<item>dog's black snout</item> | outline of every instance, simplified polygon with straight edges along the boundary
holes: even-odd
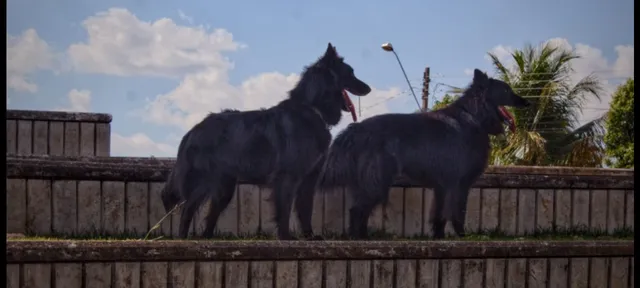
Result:
[[[519,107],[528,107],[530,106],[530,102],[522,97],[515,94],[513,94],[512,97],[516,99],[515,104],[514,106]]]
[[[364,82],[356,78],[349,90],[353,94],[357,96],[364,96],[370,93],[372,90],[370,86]]]

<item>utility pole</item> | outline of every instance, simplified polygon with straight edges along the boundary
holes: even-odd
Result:
[[[429,90],[430,76],[430,68],[426,66],[423,76],[423,80],[422,101],[422,110],[424,111],[428,111]]]

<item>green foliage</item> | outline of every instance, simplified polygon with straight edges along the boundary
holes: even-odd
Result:
[[[445,107],[455,101],[459,96],[454,96],[447,94],[445,94],[441,100],[436,100],[433,107],[432,106],[432,110],[437,110]]]
[[[565,51],[548,43],[537,48],[527,44],[523,49],[514,51],[511,56],[514,67],[508,67],[495,55],[488,53],[497,72],[496,77],[510,84],[514,91],[531,102],[530,107],[522,109],[512,109],[512,113],[516,119],[517,130],[514,134],[507,131],[506,137],[493,137],[492,142],[493,149],[490,161],[495,165],[517,165],[599,167],[603,164],[604,148],[602,139],[604,132],[602,125],[604,118],[596,119],[577,128],[583,105],[590,97],[600,98],[601,82],[593,75],[589,75],[573,85],[569,77],[572,72],[571,62],[580,57],[572,51]]]
[[[607,166],[617,168],[634,168],[634,162],[634,79],[628,79],[625,83],[619,86],[613,96],[605,125],[606,129],[606,133],[604,137],[604,141],[606,146],[606,155],[614,159],[606,159]]]

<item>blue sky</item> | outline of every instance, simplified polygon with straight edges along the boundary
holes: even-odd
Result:
[[[275,104],[295,82],[302,68],[320,56],[329,40],[355,69],[357,76],[377,89],[371,95],[362,99],[363,117],[386,112],[410,112],[416,108],[395,58],[379,48],[381,43],[391,41],[419,95],[423,68],[430,65],[433,81],[462,87],[470,81],[468,70],[478,68],[493,73],[485,55],[489,50],[506,57],[509,49],[522,47],[526,43],[538,44],[551,39],[584,55],[575,66],[577,78],[593,73],[598,74],[612,86],[620,80],[633,75],[633,0],[603,1],[590,0],[540,1],[368,1],[358,0],[336,1],[168,1],[164,0],[112,1],[57,1],[9,0],[7,5],[9,50],[8,80],[13,83],[7,91],[9,109],[68,110],[112,113],[112,155],[174,156],[176,146],[184,132],[207,112],[226,108],[251,109]],[[593,118],[607,106],[607,98],[601,103],[590,103],[584,117]],[[445,86],[441,86],[435,97],[443,95]],[[345,117],[338,130],[351,120]]]

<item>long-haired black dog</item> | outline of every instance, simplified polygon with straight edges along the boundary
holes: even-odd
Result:
[[[336,125],[342,117],[342,110],[348,111],[350,102],[344,90],[358,96],[368,95],[372,88],[355,76],[353,68],[341,58],[329,42],[326,52],[317,62],[306,68],[294,89],[289,92],[289,97],[271,108],[244,112],[229,110],[210,114],[186,133],[180,144],[176,162],[162,193],[165,209],[169,212],[180,200],[186,200],[182,210],[178,237],[187,238],[189,227],[195,212],[207,198],[212,200],[203,237],[211,237],[220,214],[228,205],[233,195],[238,179],[273,187],[278,239],[294,239],[289,230],[289,219],[294,199],[304,237],[312,237],[311,219],[315,184],[331,140],[330,127]]]
[[[486,168],[490,151],[490,136],[504,133],[504,122],[510,123],[510,128],[515,129],[513,118],[502,106],[526,107],[529,102],[515,94],[507,83],[491,78],[476,68],[472,83],[458,100],[443,109],[424,113],[402,114],[385,114],[369,118],[359,123],[352,123],[336,137],[328,152],[326,161],[318,182],[318,188],[347,187],[354,203],[350,210],[350,220],[349,235],[354,238],[367,238],[367,220],[375,206],[387,202],[389,190],[397,176],[402,175],[414,181],[434,188],[435,196],[431,210],[434,238],[443,238],[446,221],[451,220],[456,234],[463,237],[467,197],[469,189]]]

